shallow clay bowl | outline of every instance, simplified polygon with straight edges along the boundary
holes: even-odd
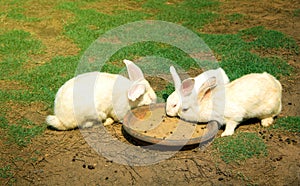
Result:
[[[200,144],[204,144],[213,139],[217,133],[219,128],[217,122],[212,122],[200,124],[192,123],[184,121],[176,117],[168,117],[165,113],[165,103],[159,103],[148,106],[144,106],[136,108],[132,110],[126,115],[124,119],[123,126],[124,130],[131,136],[139,140],[152,144],[162,145],[169,146],[180,146]]]

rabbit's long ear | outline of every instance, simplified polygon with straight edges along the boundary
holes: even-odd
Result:
[[[123,61],[126,65],[129,77],[129,78],[131,81],[135,81],[139,80],[144,79],[144,76],[142,70],[136,65],[135,65],[132,61],[124,59]]]
[[[195,84],[195,82],[194,78],[187,78],[189,79],[185,79],[182,83],[180,90],[180,91],[183,96],[187,96],[191,94]]]
[[[216,87],[217,83],[216,81],[216,77],[210,77],[209,79],[205,81],[201,87],[199,88],[198,99],[197,97],[198,101],[204,100],[203,99],[210,91],[212,89],[215,87]]]
[[[128,93],[128,99],[132,101],[134,101],[144,94],[146,90],[146,86],[143,84],[134,84],[129,88]]]
[[[174,82],[175,90],[180,90],[181,84],[181,80],[178,74],[177,73],[175,68],[173,67],[175,66],[170,66],[170,72],[172,76]]]

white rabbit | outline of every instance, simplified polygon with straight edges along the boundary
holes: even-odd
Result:
[[[177,116],[178,114],[179,108],[181,107],[180,92],[179,92],[181,85],[181,80],[174,67],[172,66],[169,68],[174,82],[175,90],[167,99],[166,106],[166,112],[168,116]],[[217,84],[219,85],[223,85],[229,83],[229,79],[225,72],[222,68],[218,68],[218,69],[209,70],[202,73],[193,79],[195,79],[195,85],[194,90],[198,90],[201,86],[208,78],[213,77],[217,77]],[[194,92],[197,93],[197,92],[198,91]]]
[[[144,105],[148,105],[156,102],[157,97],[154,91],[151,87],[149,83],[145,78],[141,69],[132,62],[128,60],[124,60],[128,71],[129,79],[126,78],[120,75],[98,72],[92,72],[79,75],[67,81],[58,91],[56,95],[54,111],[55,115],[49,115],[46,119],[47,124],[59,130],[64,130],[73,129],[77,127],[83,128],[92,126],[95,121],[99,121],[104,122],[104,125],[112,124],[115,121],[122,121],[126,113],[132,108]]]
[[[281,111],[282,104],[281,103],[282,87],[279,81],[275,77],[265,72],[260,74],[256,73],[249,74],[237,79],[230,83],[223,86],[216,86],[216,77],[209,78],[200,88],[197,96],[191,99],[188,95],[191,94],[192,90],[196,83],[196,80],[192,78],[187,79],[183,81],[180,92],[183,98],[182,101],[182,106],[179,110],[179,117],[189,121],[200,122],[207,122],[212,120],[216,120],[221,124],[226,125],[225,130],[221,135],[222,137],[232,135],[235,129],[239,123],[246,119],[257,118],[261,120],[261,125],[267,127],[273,123],[273,117],[277,116]]]

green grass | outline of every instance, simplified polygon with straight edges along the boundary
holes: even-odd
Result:
[[[12,175],[10,166],[3,166],[5,167],[0,167],[0,177],[3,178],[8,178],[12,176],[13,174]]]
[[[24,127],[24,122],[20,121],[20,124],[12,125],[8,126],[8,141],[16,144],[20,146],[25,146],[32,141],[31,140],[31,139],[40,134],[44,132],[45,127],[35,126],[31,126],[30,128]]]
[[[252,40],[248,43],[253,47],[251,48],[260,49],[285,49],[289,51],[298,53],[299,49],[297,44],[295,40],[290,37],[289,37],[278,31],[274,30],[268,30],[266,29],[262,26],[257,26],[259,27],[255,27],[248,29],[240,31],[240,35],[244,38],[248,40]]]
[[[296,9],[295,11],[294,9],[294,14],[293,15],[297,17],[300,17],[300,9]]]
[[[16,74],[21,71],[23,72],[22,68],[21,70],[22,65],[30,60],[32,55],[42,54],[43,50],[42,42],[32,37],[31,33],[21,30],[14,30],[0,34],[0,59],[2,59],[0,62],[0,75],[1,73],[0,79],[8,79],[14,74]]]
[[[6,165],[2,167],[0,167],[0,178],[8,180],[7,181],[5,185],[13,185],[13,183],[17,180],[13,178],[14,176],[13,169],[12,171],[11,165]]]
[[[220,65],[225,71],[231,80],[237,79],[243,75],[250,73],[255,73],[268,72],[273,75],[279,79],[281,76],[285,76],[290,75],[293,70],[291,66],[287,64],[285,60],[280,56],[272,55],[274,56],[261,56],[258,54],[253,52],[252,50],[260,50],[275,49],[273,50],[281,49],[289,52],[296,53],[300,52],[298,46],[294,40],[278,31],[268,30],[263,27],[253,27],[253,28],[242,30],[236,34],[224,34],[208,35],[202,34],[200,35],[204,40],[211,48],[216,55],[221,57]]]
[[[295,132],[300,133],[300,116],[290,116],[286,117],[282,117],[277,119],[274,125],[272,125],[273,130],[274,129],[285,130],[291,132]]]
[[[42,45],[40,41],[36,39],[33,38],[30,33],[22,30],[12,30],[12,31],[4,33],[0,35],[0,43],[1,41],[0,50],[0,55],[3,56],[8,56],[17,58],[24,57],[25,57],[32,54],[40,54],[41,52]]]
[[[226,18],[231,22],[233,22],[240,21],[244,19],[245,15],[237,13],[233,13],[235,14],[226,15]]]
[[[158,91],[156,92],[158,97],[163,99],[161,100],[164,102],[166,102],[166,101],[168,97],[168,95],[170,95],[175,89],[173,85],[173,84],[168,83],[165,88],[164,90],[160,91]]]
[[[8,12],[7,13],[7,17],[12,19],[20,21],[33,22],[40,21],[40,19],[38,18],[32,17],[28,17],[23,14],[24,10],[23,8],[14,8]]]
[[[64,29],[66,35],[75,41],[83,51],[88,48],[89,45],[102,34],[103,34],[107,31],[116,27],[127,23],[136,21],[147,18],[149,14],[145,13],[136,11],[130,11],[122,10],[124,11],[119,11],[112,15],[108,15],[97,11],[93,9],[84,9],[79,7],[80,3],[72,2],[63,2],[57,6],[57,9],[64,11],[69,11],[76,15],[75,21],[66,25]]]
[[[3,137],[7,138],[7,142],[10,143],[16,144],[23,147],[30,143],[31,139],[40,134],[45,130],[45,125],[39,126],[27,119],[22,119],[15,124],[9,124],[5,117],[1,116],[3,117],[0,117],[0,128],[5,131],[5,135],[1,137],[3,138]]]
[[[219,2],[212,0],[188,0],[172,4],[168,4],[167,1],[155,0],[148,0],[143,4],[143,8],[148,12],[153,13],[152,18],[156,19],[176,23],[178,23],[191,29],[200,29],[206,24],[215,20],[219,15],[212,11],[218,9]]]
[[[215,139],[212,145],[213,149],[215,149],[223,161],[227,163],[234,162],[239,163],[244,160],[255,157],[265,156],[268,154],[267,149],[267,147],[264,142],[257,134],[253,133],[249,133],[245,132],[246,133],[237,133],[232,136],[224,137]]]

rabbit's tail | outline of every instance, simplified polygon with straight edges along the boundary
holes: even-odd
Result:
[[[50,126],[56,128],[54,129],[62,130],[66,130],[66,128],[60,120],[54,115],[48,115],[46,119],[47,124]]]

